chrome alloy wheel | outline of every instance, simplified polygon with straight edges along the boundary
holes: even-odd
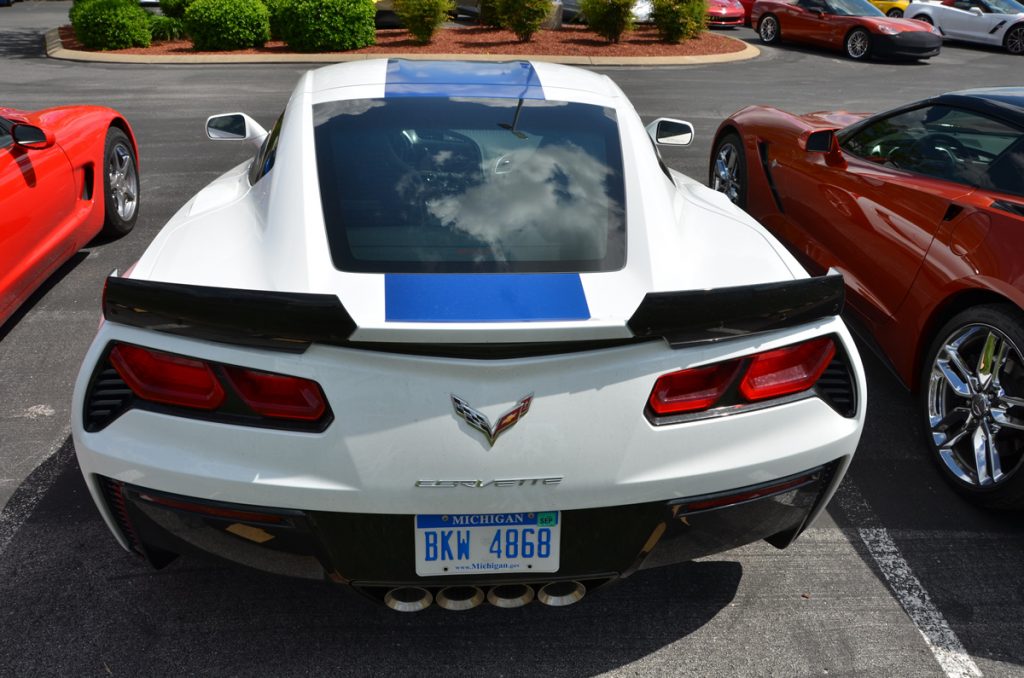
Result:
[[[847,38],[847,52],[850,57],[854,59],[860,59],[866,56],[870,48],[870,38],[866,31],[860,30],[856,30]]]
[[[770,43],[776,39],[778,32],[778,21],[772,16],[768,16],[763,19],[759,27],[759,35],[763,42]]]
[[[739,176],[739,151],[731,142],[725,142],[720,147],[714,163],[713,182],[712,189],[724,193],[734,205],[739,203],[741,187],[741,180]]]
[[[124,221],[130,221],[134,216],[138,206],[138,175],[132,153],[123,143],[117,143],[109,154],[106,168],[111,197],[113,198],[118,216]]]
[[[1024,54],[1024,24],[1012,27],[1006,36],[1005,42],[1005,46],[1008,52],[1012,54]]]
[[[940,347],[932,365],[928,385],[926,404],[930,432],[942,463],[960,481],[974,489],[992,488],[1007,479],[1021,463],[1024,449],[1024,364],[1019,350],[1003,332],[989,325],[969,324],[951,333]]]

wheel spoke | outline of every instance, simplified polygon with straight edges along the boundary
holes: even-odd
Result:
[[[1005,395],[1002,395],[997,398],[999,403],[1008,407],[1024,407],[1024,399]]]
[[[944,350],[948,360],[936,360],[936,367],[945,379],[952,390],[958,395],[965,398],[972,397],[974,390],[969,369],[955,348],[945,345]]]
[[[1007,428],[1017,430],[1024,431],[1024,422],[1010,416],[1008,412],[1002,409],[996,408],[992,408],[990,411],[993,419],[1000,428]]]

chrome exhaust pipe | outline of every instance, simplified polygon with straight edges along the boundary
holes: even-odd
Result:
[[[548,583],[539,590],[537,594],[537,599],[542,603],[549,606],[566,606],[574,604],[583,598],[586,593],[586,588],[582,583],[575,581],[560,581]]]
[[[534,599],[535,595],[532,587],[524,584],[506,584],[492,587],[487,594],[487,599],[489,603],[495,606],[503,608],[516,608],[527,605]]]
[[[392,589],[385,594],[384,601],[387,606],[392,609],[401,612],[418,612],[430,606],[433,601],[433,597],[429,590],[419,587],[406,586]]]
[[[436,598],[437,604],[444,609],[452,611],[459,611],[471,609],[481,604],[485,597],[483,592],[480,588],[473,586],[450,586],[442,589],[437,593]]]

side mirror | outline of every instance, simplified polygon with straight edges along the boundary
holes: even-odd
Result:
[[[979,17],[983,16],[983,13],[981,9],[977,7],[972,7],[969,9],[969,13],[977,17]]]
[[[835,134],[834,130],[822,130],[809,133],[803,146],[807,152],[819,152],[828,153],[834,150],[835,146]]]
[[[268,133],[261,125],[249,116],[243,113],[230,113],[210,116],[206,123],[206,133],[209,139],[216,141],[252,141],[257,145],[262,144]]]
[[[666,118],[658,118],[646,126],[646,131],[656,144],[671,146],[686,146],[691,144],[695,133],[692,125],[685,121]]]
[[[45,149],[51,147],[55,142],[53,135],[36,126],[21,123],[17,123],[12,127],[11,132],[12,137],[15,144],[27,149]]]

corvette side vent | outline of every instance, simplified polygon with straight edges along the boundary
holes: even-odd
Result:
[[[99,476],[101,487],[109,509],[122,534],[128,542],[133,552],[139,555],[143,555],[141,545],[130,520],[123,492],[123,483],[103,476]]]
[[[94,432],[102,429],[130,407],[134,396],[130,389],[106,358],[104,359],[94,376],[83,410],[84,427],[87,432]]]
[[[845,417],[853,417],[857,412],[856,391],[848,359],[844,351],[837,351],[835,356],[817,382],[815,387],[818,391],[821,398],[840,414]]]

